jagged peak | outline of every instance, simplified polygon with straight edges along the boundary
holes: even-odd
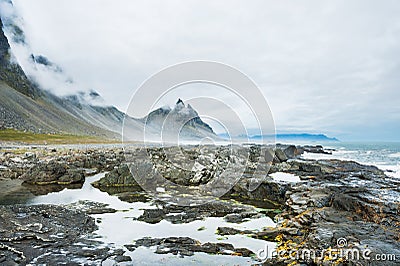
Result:
[[[101,99],[101,95],[96,91],[92,89],[89,91],[89,96],[93,99],[100,97]]]
[[[183,101],[179,98],[178,101],[177,101],[175,106],[173,110],[178,112],[186,108],[186,107]]]

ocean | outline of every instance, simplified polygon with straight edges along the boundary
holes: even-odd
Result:
[[[331,155],[321,154],[305,153],[302,158],[311,159],[333,159],[350,160],[369,165],[373,165],[385,171],[386,174],[393,177],[400,178],[400,142],[336,142],[334,143],[326,143],[322,145],[326,149],[334,149]]]

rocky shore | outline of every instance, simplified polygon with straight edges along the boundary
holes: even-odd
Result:
[[[332,152],[320,146],[309,146],[277,145],[274,149],[255,145],[249,149],[249,160],[245,162],[246,169],[242,178],[222,197],[193,206],[179,206],[144,191],[130,173],[129,164],[124,164],[127,152],[118,147],[85,149],[26,147],[0,150],[0,200],[2,204],[21,203],[0,206],[0,264],[8,265],[29,264],[33,265],[69,263],[74,264],[98,264],[106,260],[116,263],[124,261],[129,264],[130,258],[127,252],[133,252],[139,247],[154,247],[157,254],[174,254],[185,257],[198,253],[202,253],[249,257],[254,264],[277,265],[373,265],[377,254],[394,254],[400,262],[400,180],[389,177],[376,167],[363,165],[351,161],[327,160],[305,160],[300,157],[305,152],[328,154]],[[98,173],[106,173],[104,177],[94,182],[93,186],[126,202],[147,202],[154,207],[142,209],[142,214],[132,220],[154,225],[163,221],[174,224],[185,224],[210,217],[222,217],[226,222],[238,224],[254,219],[271,216],[276,223],[276,227],[266,227],[256,230],[240,229],[228,226],[219,226],[216,234],[223,236],[245,235],[250,238],[276,243],[275,258],[264,259],[258,258],[255,250],[237,247],[222,240],[217,242],[201,242],[191,237],[174,237],[133,239],[123,247],[116,247],[96,239],[96,220],[93,215],[118,211],[103,204],[92,202],[84,202],[62,205],[26,205],[30,198],[67,188],[80,189],[88,177]],[[247,157],[237,146],[231,154],[226,147],[188,146],[183,152],[174,147],[163,149],[155,147],[148,150],[151,162],[163,173],[165,178],[177,184],[195,188],[205,184],[229,169],[228,164],[232,162],[241,163]],[[367,250],[370,259],[339,256],[340,249],[358,250],[361,255]],[[138,169],[147,169],[136,155],[141,151],[139,147],[130,150],[128,156],[129,162],[135,162]],[[183,163],[188,156],[196,161],[196,168],[189,164],[184,167],[170,166],[168,159]],[[251,175],[258,168],[257,182],[260,186],[250,191]],[[296,180],[284,181],[273,178],[274,173],[295,176]],[[396,260],[379,261],[379,265],[396,265]],[[313,256],[303,252],[312,250]]]
[[[271,231],[271,236],[278,240],[278,251],[281,255],[276,259],[265,264],[270,265],[304,264],[331,265],[396,265],[399,259],[400,241],[400,180],[388,177],[378,168],[371,166],[366,166],[350,161],[326,160],[316,161],[294,161],[276,166],[282,170],[296,174],[301,178],[302,182],[291,185],[285,194],[286,201],[282,213],[277,216],[277,229]],[[335,252],[326,252],[328,249],[357,249],[361,255],[365,250],[369,249],[367,258],[341,257]],[[391,254],[396,256],[396,260],[378,262],[374,261],[376,254]],[[311,250],[316,252],[316,258],[307,258],[304,254],[304,250]],[[281,230],[280,234],[276,234],[276,230]],[[268,237],[268,232],[262,234]],[[291,257],[300,257],[295,259]]]
[[[14,205],[0,206],[0,265],[80,265],[83,263],[89,262],[94,265],[99,264],[108,259],[120,262],[123,258],[124,250],[106,246],[96,239],[93,233],[97,228],[94,219],[87,214],[100,211],[99,210],[104,207],[97,204],[92,204],[83,208],[84,203],[66,206],[48,205]],[[106,212],[110,210],[105,209]]]

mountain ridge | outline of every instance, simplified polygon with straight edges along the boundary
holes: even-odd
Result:
[[[331,142],[335,142],[340,141],[340,140],[334,137],[329,137],[324,134],[318,133],[320,134],[304,133],[277,133],[279,134],[275,134],[275,139],[278,141],[314,141]],[[262,138],[266,138],[271,139],[271,135],[247,135],[243,134],[241,135],[235,136],[232,138],[247,138],[251,140],[258,140]],[[217,135],[223,138],[229,138],[229,134],[219,134]]]
[[[215,135],[215,134],[210,126],[202,121],[197,112],[190,104],[186,106],[182,99],[179,98],[173,108],[167,107],[162,107],[155,110],[151,112],[141,120],[150,125],[156,120],[161,118],[162,120],[168,119],[168,116],[172,115],[177,122],[180,122],[187,126],[198,127],[210,133]]]
[[[42,89],[32,78],[27,76],[20,65],[13,58],[11,47],[3,29],[4,25],[0,16],[0,122],[0,129],[14,129],[36,133],[65,134],[96,136],[111,139],[120,139],[123,130],[123,126],[132,132],[135,138],[139,138],[145,128],[151,128],[148,132],[158,136],[164,124],[180,126],[180,123],[184,123],[178,134],[185,138],[196,138],[208,136],[216,136],[211,127],[200,119],[199,115],[190,105],[186,106],[180,98],[174,108],[165,113],[162,109],[153,111],[144,118],[132,118],[113,106],[108,106],[93,104],[97,101],[101,102],[101,97],[96,91],[92,90],[62,97],[57,96],[50,91]],[[53,72],[59,72],[63,69],[44,55],[36,56],[31,55],[29,59],[31,63],[50,67]],[[166,127],[167,131],[175,131],[175,129]],[[23,30],[19,29],[18,33],[23,35]],[[26,44],[25,38],[22,43]],[[168,123],[164,123],[167,118]]]
[[[9,42],[4,32],[4,26],[2,18],[0,16],[0,128],[9,128],[37,133],[88,135],[109,138],[117,138],[115,133],[83,120],[62,108],[54,102],[66,101],[49,92],[41,89],[38,84],[26,75],[22,68],[13,56]]]
[[[0,76],[0,80],[5,82],[16,89],[16,90],[29,97],[34,98],[38,97],[40,95],[39,90],[36,84],[29,80],[20,66],[16,63],[12,62],[12,57],[11,48],[7,38],[3,30],[3,23],[0,17]]]

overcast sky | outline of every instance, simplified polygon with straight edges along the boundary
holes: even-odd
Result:
[[[273,114],[277,130],[281,132],[300,132],[323,133],[346,140],[400,140],[400,1],[391,0],[279,1],[246,1],[140,0],[113,1],[89,0],[14,0],[15,8],[23,19],[27,41],[35,54],[43,54],[63,68],[79,86],[71,90],[95,89],[105,98],[106,103],[115,105],[122,110],[126,110],[132,93],[148,78],[158,71],[170,65],[189,60],[211,60],[228,64],[245,73],[258,84],[269,104]],[[194,106],[201,114],[207,112],[207,106]],[[61,88],[52,88],[59,93],[68,93]]]

